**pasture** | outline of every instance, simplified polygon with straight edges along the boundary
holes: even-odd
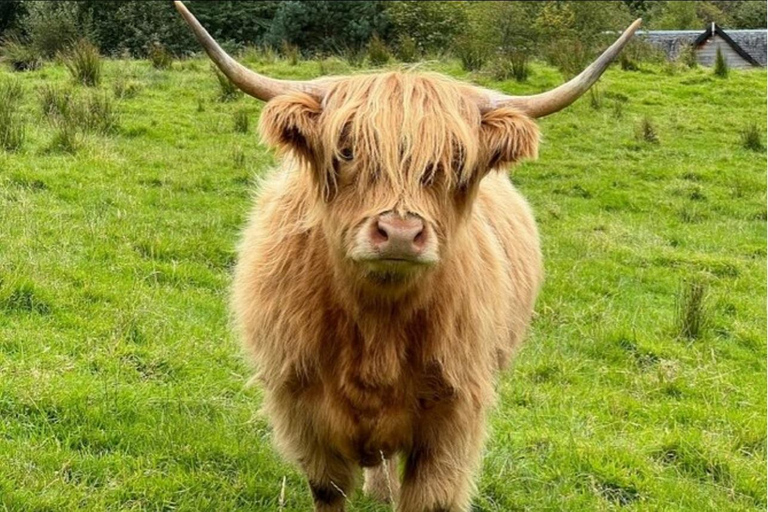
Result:
[[[74,86],[63,65],[50,63],[31,73],[0,72],[0,84],[19,83],[17,116],[26,122],[26,139],[18,151],[0,151],[0,511],[105,510],[310,510],[312,501],[304,479],[273,450],[267,421],[259,414],[260,389],[245,386],[251,374],[229,325],[227,299],[234,252],[259,176],[275,161],[254,133],[261,104],[248,97],[219,101],[219,85],[205,60],[176,61],[170,70],[157,70],[144,61],[107,61],[99,88]],[[598,84],[600,93],[540,122],[543,137],[539,159],[512,169],[511,177],[535,209],[541,231],[547,276],[530,337],[502,381],[473,510],[764,510],[766,506],[766,160],[765,147],[744,148],[740,132],[753,123],[765,142],[766,71],[733,72],[724,80],[703,69],[674,71],[649,65],[634,73],[613,66]],[[67,133],[41,100],[52,84],[83,99],[95,94],[112,98],[114,118],[101,128]],[[463,72],[457,62],[433,62],[422,66],[512,93],[534,93],[562,82],[561,74],[537,64],[528,83],[498,82]],[[300,78],[352,71],[341,60],[259,63],[244,61],[275,77]],[[359,494],[351,497],[351,511],[385,511]]]

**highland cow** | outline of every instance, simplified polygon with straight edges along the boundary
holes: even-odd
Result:
[[[229,57],[179,1],[176,5],[215,64],[242,90],[267,102],[259,120],[263,140],[284,155],[281,166],[264,178],[241,245],[234,280],[232,307],[244,342],[256,365],[276,443],[306,474],[317,511],[342,511],[362,466],[365,474],[364,490],[379,499],[396,501],[399,512],[468,511],[483,444],[485,416],[494,399],[494,384],[526,332],[543,275],[537,228],[529,206],[507,177],[507,166],[537,155],[539,133],[534,120],[567,107],[592,85],[637,29],[639,19],[581,75],[551,91],[528,97],[507,96],[432,74],[395,71],[301,82],[271,79],[246,69]],[[400,476],[396,457],[404,458]]]

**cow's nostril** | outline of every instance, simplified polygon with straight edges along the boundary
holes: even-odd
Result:
[[[377,233],[381,239],[385,241],[388,240],[389,236],[387,231],[380,225],[378,226],[377,227]]]
[[[423,245],[425,239],[424,228],[420,229],[416,235],[413,240],[414,244],[418,247],[422,245]]]

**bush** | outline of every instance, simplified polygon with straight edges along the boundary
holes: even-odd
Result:
[[[418,60],[419,54],[418,47],[414,38],[407,35],[404,35],[400,37],[396,46],[396,57],[402,62],[410,63]]]
[[[696,53],[694,48],[690,45],[685,45],[677,55],[676,60],[685,65],[690,69],[694,69],[698,67],[698,62]]]
[[[0,82],[0,148],[6,151],[16,151],[20,149],[24,142],[26,134],[26,128],[24,119],[18,111],[18,104],[23,94],[23,90],[20,83],[14,79],[8,81]]]
[[[219,89],[218,100],[224,102],[235,101],[240,97],[241,93],[237,86],[233,83],[216,67],[212,63],[211,68],[216,78],[219,85]]]
[[[78,19],[78,2],[70,1],[60,1],[58,2],[26,2],[29,13],[23,24],[23,29],[29,36],[31,44],[40,55],[46,58],[51,58],[70,49],[82,33]]]
[[[28,71],[35,70],[41,67],[42,63],[42,59],[37,51],[31,45],[25,44],[15,37],[4,41],[0,49],[0,53],[2,60],[8,63],[14,71]]]
[[[390,59],[390,54],[384,42],[379,38],[377,34],[374,34],[368,44],[367,52],[369,63],[373,66],[382,66],[388,63]]]
[[[70,51],[63,59],[66,66],[75,82],[87,86],[95,86],[99,85],[101,78],[102,62],[101,57],[97,48],[85,39],[81,39]]]
[[[727,78],[729,72],[729,68],[724,56],[722,52],[720,47],[718,46],[716,54],[715,64],[714,69],[714,74],[719,77],[723,78]]]
[[[644,117],[641,121],[636,130],[636,139],[640,142],[645,142],[658,145],[659,141],[655,125],[650,117]]]
[[[740,131],[740,142],[742,147],[748,150],[759,152],[763,151],[765,148],[764,142],[765,138],[761,130],[756,123],[751,123]]]
[[[173,59],[172,55],[165,46],[158,42],[153,42],[150,46],[147,55],[150,62],[155,69],[169,69],[172,67]]]
[[[463,69],[467,71],[476,71],[481,69],[492,56],[492,48],[483,40],[470,34],[458,37],[454,46],[454,52],[461,62]]]
[[[235,112],[233,116],[234,126],[234,131],[240,133],[248,133],[249,123],[248,111],[244,109],[240,109]]]

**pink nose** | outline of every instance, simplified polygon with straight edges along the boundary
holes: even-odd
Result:
[[[372,225],[371,240],[381,259],[394,259],[409,260],[417,258],[422,252],[425,246],[427,238],[423,220],[414,214],[401,217],[392,212],[387,212],[379,216]]]

